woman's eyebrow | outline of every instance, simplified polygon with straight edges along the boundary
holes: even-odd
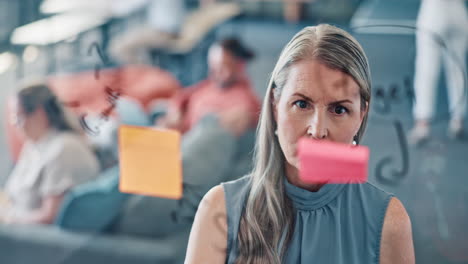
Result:
[[[335,105],[344,103],[348,103],[353,104],[353,102],[351,100],[347,99],[342,99],[344,100],[339,100],[329,103],[329,105]],[[292,96],[297,96],[302,98],[313,103],[314,101],[310,98],[301,93],[297,92],[295,93],[293,93]]]
[[[314,101],[310,98],[300,93],[296,92],[297,93],[292,94],[292,96],[297,96],[301,97],[306,100],[312,102]]]
[[[330,103],[330,105],[335,105],[344,103],[348,103],[352,104],[354,103],[350,100],[346,99],[345,100],[341,100],[335,101]]]

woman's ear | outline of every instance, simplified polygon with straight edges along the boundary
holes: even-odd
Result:
[[[364,108],[361,109],[360,116],[360,118],[361,124],[369,109],[369,102],[366,102]]]

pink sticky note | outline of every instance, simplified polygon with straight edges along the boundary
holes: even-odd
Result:
[[[301,180],[308,183],[362,183],[367,181],[368,171],[369,149],[364,146],[353,146],[327,141],[320,141],[308,139],[301,139],[298,144],[299,170]]]

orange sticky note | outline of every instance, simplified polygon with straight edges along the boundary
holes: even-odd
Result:
[[[124,125],[119,127],[119,147],[120,169],[120,183],[119,188],[121,192],[131,193],[175,199],[180,199],[182,196],[182,167],[180,147],[180,142],[181,136],[179,132],[172,130],[166,130],[146,127],[128,126]]]

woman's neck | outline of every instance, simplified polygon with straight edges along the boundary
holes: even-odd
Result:
[[[42,141],[52,130],[48,127],[44,127],[42,128],[37,130],[34,136],[30,138],[32,142],[37,143]]]
[[[303,189],[307,190],[311,192],[315,192],[319,191],[321,187],[325,185],[326,184],[320,183],[315,184],[307,183],[303,182],[299,177],[299,170],[295,167],[288,163],[286,165],[286,175],[287,179],[291,184]]]

